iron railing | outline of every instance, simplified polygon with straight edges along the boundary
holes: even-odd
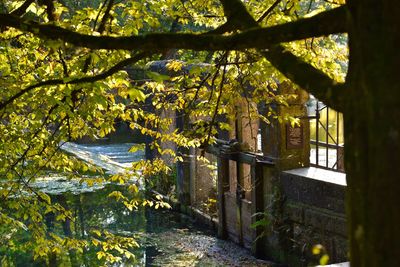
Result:
[[[310,132],[310,143],[311,147],[310,156],[310,165],[318,167],[338,171],[344,172],[343,156],[344,154],[343,125],[343,118],[342,114],[330,108],[321,102],[315,99],[309,106]],[[315,130],[313,126],[313,125],[315,125]]]

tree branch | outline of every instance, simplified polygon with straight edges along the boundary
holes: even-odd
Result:
[[[249,24],[247,28],[258,27],[231,35],[207,34],[169,33],[155,33],[136,36],[124,37],[98,36],[93,36],[79,33],[53,25],[46,25],[31,21],[25,21],[20,18],[10,15],[0,14],[0,25],[12,27],[24,31],[30,32],[40,37],[55,40],[61,40],[79,46],[95,49],[117,49],[151,51],[157,51],[176,48],[177,49],[208,50],[212,51],[221,50],[241,50],[251,48],[263,49],[271,47],[271,45],[283,42],[288,42],[312,37],[345,32],[347,31],[346,16],[345,6],[343,6],[335,9],[323,12],[310,18],[299,19],[297,21],[275,26],[264,28],[259,28],[256,22]]]
[[[242,2],[237,0],[220,0],[221,3],[223,7],[225,16],[227,17],[228,23],[234,25],[239,29],[255,27],[258,27],[258,25],[255,21],[253,17],[247,12],[247,10]]]
[[[43,0],[44,5],[46,5],[46,11],[48,19],[53,22],[53,21],[57,20],[56,16],[54,12],[55,12],[55,7],[53,1],[54,0]]]
[[[276,0],[261,16],[257,19],[257,23],[261,23],[273,10],[282,0]]]
[[[10,14],[17,16],[21,16],[26,13],[26,11],[28,8],[35,0],[28,0],[26,1],[20,6],[11,12]]]
[[[110,12],[114,4],[114,0],[110,0],[105,11],[99,26],[98,28],[98,32],[101,33],[103,33],[105,29],[107,21],[110,16]]]
[[[111,9],[114,4],[114,0],[110,0],[105,11],[97,31],[98,32],[101,34],[105,31],[106,23],[109,17]],[[85,59],[84,64],[82,70],[83,73],[86,73],[89,69],[90,66],[92,62],[92,56],[90,53],[89,56]],[[93,30],[96,30],[96,24],[102,10],[106,4],[107,0],[105,0],[102,4],[95,20]]]
[[[345,88],[344,84],[337,83],[323,72],[304,61],[285,49],[285,48],[279,45],[273,47],[266,51],[262,51],[261,53],[272,65],[293,82],[298,85],[303,89],[312,94],[321,101],[338,111],[343,113],[343,107],[341,99],[345,92]]]
[[[241,50],[249,48],[268,49],[263,55],[285,75],[333,108],[340,109],[335,99],[338,92],[337,87],[343,87],[335,82],[322,72],[298,58],[278,44],[279,43],[336,33],[347,32],[346,11],[346,5],[319,14],[309,18],[300,19],[296,21],[266,28],[260,28],[257,23],[248,12],[240,0],[221,0],[228,19],[228,28],[232,29],[232,25],[246,30],[231,35],[211,34],[161,33],[156,33],[137,36],[124,37],[94,36],[82,34],[53,25],[44,25],[31,21],[25,21],[18,17],[2,14],[0,16],[0,25],[9,26],[46,38],[65,41],[78,46],[88,47],[94,49],[118,49],[150,51],[157,51],[169,49],[215,50]],[[285,59],[293,63],[292,65],[285,63]]]
[[[149,53],[142,52],[130,58],[121,61],[106,71],[93,76],[89,76],[70,80],[58,79],[54,79],[40,82],[30,86],[20,91],[5,101],[0,103],[0,110],[4,109],[8,105],[18,98],[36,88],[44,86],[51,86],[65,84],[71,84],[92,83],[104,79],[112,75],[121,70],[125,67],[138,61],[150,55]]]
[[[274,45],[269,47],[266,51],[261,51],[261,54],[276,68],[289,79],[304,89],[311,93],[321,101],[338,111],[343,111],[343,103],[342,99],[344,94],[345,86],[344,84],[339,84],[324,73],[298,57],[280,45]],[[347,27],[346,17],[347,7],[344,5],[337,8],[319,14],[309,19],[314,19],[313,23],[306,26],[318,28],[313,30],[318,31],[325,27],[329,28],[329,25],[318,24],[330,17],[326,22],[330,20],[335,25],[335,18],[342,17],[343,21],[339,22],[345,30]],[[224,11],[232,12],[231,8],[241,8],[240,14],[244,17],[251,17],[246,8],[240,0],[219,0],[224,7]],[[244,27],[251,28],[257,23],[253,18],[253,22],[248,23],[247,20],[243,20]],[[302,27],[297,30],[304,31]],[[321,16],[325,18],[320,21]],[[236,2],[236,4],[232,4],[232,2]]]

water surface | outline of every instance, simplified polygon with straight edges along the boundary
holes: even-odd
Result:
[[[21,230],[16,240],[17,244],[13,247],[4,247],[0,241],[0,259],[7,259],[14,266],[28,267],[33,266],[167,266],[271,266],[267,263],[253,258],[248,251],[241,248],[230,242],[218,240],[211,229],[203,227],[188,217],[168,209],[141,208],[130,210],[113,198],[107,196],[115,190],[125,191],[124,186],[109,183],[99,184],[88,186],[77,179],[68,179],[60,174],[52,174],[35,181],[35,187],[51,196],[53,203],[57,203],[71,211],[72,218],[60,222],[53,213],[44,214],[45,222],[49,233],[53,232],[61,236],[82,240],[88,240],[89,236],[93,236],[93,231],[107,231],[118,237],[126,237],[133,238],[139,245],[128,250],[135,255],[135,259],[122,256],[116,251],[111,251],[117,256],[121,256],[122,261],[114,264],[108,263],[102,258],[98,258],[98,247],[88,245],[83,251],[69,250],[56,255],[48,255],[48,259],[34,261],[32,253],[22,245],[24,241],[30,238],[29,232]],[[82,159],[93,163],[106,169],[111,173],[123,170],[133,161],[143,157],[143,153],[128,153],[131,144],[90,145],[68,143],[64,148]]]

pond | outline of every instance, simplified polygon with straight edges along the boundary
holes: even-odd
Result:
[[[122,257],[122,261],[113,264],[105,262],[105,257],[98,253],[99,248],[90,244],[81,251],[72,250],[50,255],[45,259],[33,260],[33,253],[18,244],[12,247],[4,247],[0,241],[0,259],[4,267],[7,258],[8,266],[86,266],[273,266],[270,263],[255,259],[248,251],[230,242],[217,239],[212,230],[202,226],[186,216],[168,209],[156,209],[146,207],[130,210],[114,199],[107,197],[110,193],[116,190],[125,190],[122,186],[108,183],[91,187],[73,180],[67,179],[60,175],[55,174],[37,180],[35,184],[36,188],[51,195],[52,203],[58,203],[71,212],[71,218],[64,221],[58,220],[54,214],[48,213],[44,215],[46,227],[49,233],[53,232],[65,237],[78,240],[88,240],[88,236],[100,231],[109,233],[118,238],[130,238],[133,242],[137,242],[139,246],[132,246],[129,251],[133,256]],[[103,166],[113,165],[108,169],[111,173],[125,167],[128,162],[141,158],[141,154],[126,153],[131,144],[97,145],[86,145],[68,144],[66,149],[82,158],[89,159]],[[18,240],[22,243],[31,236],[27,231],[21,231],[18,235]],[[109,248],[119,257],[118,248]]]

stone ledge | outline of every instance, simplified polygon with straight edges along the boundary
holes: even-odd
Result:
[[[283,191],[289,201],[301,203],[339,213],[344,214],[345,212],[344,202],[345,192],[345,174],[336,172],[319,169],[311,167],[312,168],[304,168],[281,172],[280,180]]]
[[[303,177],[334,184],[344,186],[346,186],[346,174],[344,173],[333,171],[323,169],[314,167],[310,167],[306,168],[301,168],[289,170],[283,172],[290,174]]]

